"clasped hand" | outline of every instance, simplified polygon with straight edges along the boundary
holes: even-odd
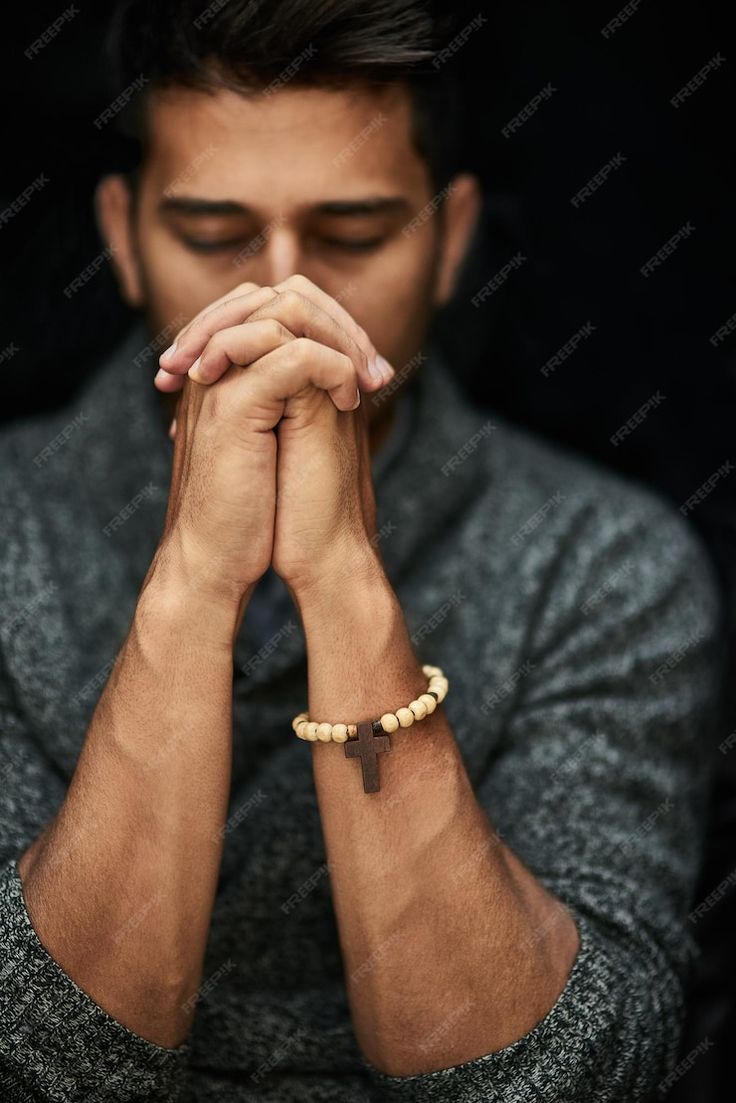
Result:
[[[271,564],[297,599],[326,581],[354,580],[356,573],[381,571],[375,540],[375,498],[372,486],[367,415],[359,395],[376,392],[394,377],[394,370],[377,353],[366,333],[337,301],[303,276],[297,275],[273,287],[244,283],[203,310],[179,333],[173,345],[161,357],[155,384],[163,392],[181,391],[170,433],[174,441],[172,479],[160,553],[174,557],[179,569],[239,602]]]

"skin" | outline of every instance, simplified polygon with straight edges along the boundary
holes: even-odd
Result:
[[[397,370],[409,362],[421,347],[432,313],[448,300],[480,206],[477,182],[471,175],[456,176],[440,220],[431,217],[411,235],[400,232],[435,194],[425,162],[414,151],[410,137],[410,106],[405,90],[390,85],[381,95],[355,91],[337,94],[318,89],[298,89],[249,100],[225,90],[213,95],[179,89],[157,95],[150,107],[150,146],[140,182],[134,221],[130,220],[130,193],[121,177],[106,177],[98,190],[98,211],[104,234],[112,247],[123,294],[130,304],[146,309],[152,333],[160,333],[179,315],[191,318],[242,282],[273,286],[299,272],[344,306],[377,348]],[[393,210],[360,215],[319,213],[320,204],[368,199],[400,199]],[[252,212],[217,215],[188,213],[186,199],[229,201]],[[376,249],[356,253],[329,242],[367,241],[381,237],[386,240]],[[228,242],[235,244],[219,253],[196,253],[185,242]],[[368,408],[370,425],[390,420],[392,401]],[[373,131],[351,156],[345,153],[368,126]],[[262,244],[249,255],[240,256],[254,239]]]
[[[387,428],[391,404],[369,401],[385,384],[368,373],[377,351],[400,371],[420,349],[433,310],[449,298],[477,216],[480,197],[473,177],[458,177],[442,211],[408,234],[401,230],[434,196],[426,167],[411,145],[407,93],[398,85],[383,92],[285,89],[266,99],[175,90],[151,102],[149,146],[134,210],[123,180],[108,177],[98,191],[98,210],[126,299],[146,310],[154,333],[181,313],[190,318],[157,381],[163,404],[177,402],[171,488],[164,532],[143,585],[130,633],[96,710],[69,791],[58,815],[20,859],[29,912],[44,944],[73,978],[119,1021],[160,1045],[178,1045],[191,1026],[219,868],[230,775],[232,646],[255,583],[270,564],[285,580],[303,623],[308,652],[308,712],[329,721],[378,716],[420,696],[427,684],[377,549],[370,454]],[[332,744],[310,744],[355,1035],[368,1060],[388,1074],[409,1075],[451,1066],[506,1046],[532,1028],[550,1010],[566,981],[580,942],[574,920],[500,839],[475,797],[443,707],[391,737],[392,754],[380,756],[381,791],[364,796],[359,766]],[[160,202],[173,180],[192,198],[248,206],[256,215],[185,216]],[[399,196],[401,213],[325,217],[320,203]],[[385,238],[377,248],[355,255],[325,244],[325,237],[376,237]],[[197,254],[181,238],[231,240],[224,253]],[[378,116],[386,120],[346,159],[334,159]],[[262,243],[240,267],[232,259],[259,233]],[[461,863],[466,874],[459,894],[455,872]]]

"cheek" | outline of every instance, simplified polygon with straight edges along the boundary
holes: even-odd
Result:
[[[393,250],[381,259],[352,298],[344,300],[343,304],[366,330],[383,353],[397,365],[413,354],[432,313],[433,263],[433,252],[421,242],[402,242],[402,249]]]
[[[140,254],[148,308],[151,318],[162,328],[170,323],[172,319],[182,315],[188,320],[243,280],[237,269],[216,272],[203,263],[201,259],[173,243],[169,235],[155,228],[142,234]]]

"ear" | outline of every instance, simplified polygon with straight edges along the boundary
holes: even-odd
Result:
[[[132,199],[129,185],[122,175],[116,174],[106,176],[100,180],[95,191],[95,209],[99,231],[110,250],[112,263],[123,298],[130,306],[138,307],[144,304],[143,290],[133,232]]]
[[[452,296],[463,261],[469,247],[480,213],[482,202],[480,187],[477,177],[468,173],[456,175],[449,185],[449,191],[444,203],[444,213],[443,238],[434,295],[435,306],[443,306]]]

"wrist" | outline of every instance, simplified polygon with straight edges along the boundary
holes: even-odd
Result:
[[[138,624],[159,625],[166,633],[189,634],[209,648],[231,653],[246,608],[255,584],[243,588],[230,585],[217,578],[214,571],[192,569],[181,556],[169,547],[159,545],[141,589],[136,610]]]
[[[361,609],[370,610],[375,602],[384,607],[396,601],[394,593],[375,548],[368,541],[348,548],[335,548],[329,557],[321,558],[319,562],[319,573],[295,582],[284,580],[303,622],[320,621],[326,617],[343,616],[350,611],[359,614]]]

